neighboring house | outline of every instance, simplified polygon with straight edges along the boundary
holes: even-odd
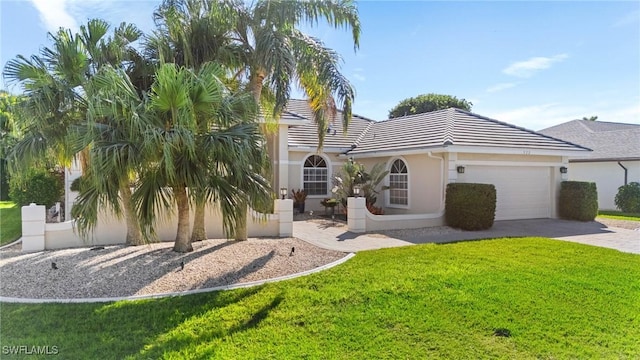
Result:
[[[319,210],[321,199],[331,197],[332,179],[350,157],[370,168],[377,163],[383,163],[390,172],[385,183],[393,189],[379,193],[377,205],[384,208],[385,214],[396,215],[396,220],[413,219],[417,221],[404,223],[406,227],[442,225],[446,184],[453,182],[493,183],[497,189],[496,220],[557,217],[557,200],[560,183],[566,175],[561,174],[560,168],[568,165],[568,158],[588,155],[588,148],[499,121],[453,108],[439,111],[402,117],[378,122],[354,115],[346,134],[343,133],[339,113],[334,128],[329,129],[322,151],[317,153],[317,132],[310,109],[304,100],[291,100],[280,124],[278,150],[270,149],[271,154],[277,155],[274,167],[276,188],[307,189],[306,210]]]
[[[598,193],[599,208],[603,210],[616,210],[614,200],[619,187],[630,182],[640,182],[640,125],[608,122],[581,120],[574,120],[539,131],[542,133],[590,148],[594,151],[586,157],[574,158],[569,157],[569,179],[574,180],[596,182]]]

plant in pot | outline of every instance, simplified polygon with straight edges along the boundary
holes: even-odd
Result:
[[[339,203],[338,199],[332,198],[325,198],[325,199],[321,201],[321,205],[325,207],[325,214],[328,215],[334,215],[335,208]]]
[[[305,209],[305,201],[307,197],[305,190],[301,189],[296,190],[292,189],[291,191],[292,195],[293,196],[291,196],[294,201],[294,208],[298,209],[299,213],[304,213]]]

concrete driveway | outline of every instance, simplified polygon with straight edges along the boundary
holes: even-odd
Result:
[[[597,221],[589,222],[582,222],[553,219],[545,219],[497,221],[491,229],[482,231],[463,231],[445,227],[387,231],[379,233],[356,234],[347,231],[345,223],[315,219],[306,221],[295,221],[293,225],[293,236],[323,248],[347,252],[353,252],[383,248],[426,243],[443,243],[487,238],[535,236],[545,237],[614,249],[624,252],[640,254],[640,229],[632,230],[607,226]]]

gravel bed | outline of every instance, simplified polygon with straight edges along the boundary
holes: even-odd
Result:
[[[313,269],[345,257],[345,253],[322,249],[295,238],[281,239],[250,239],[246,241],[209,240],[193,243],[194,251],[184,254],[172,252],[172,242],[158,243],[133,247],[119,246],[107,246],[101,250],[92,250],[88,248],[80,248],[30,253],[22,253],[20,243],[0,251],[0,296],[26,298],[54,298],[58,299],[131,296],[193,290],[273,278]],[[58,269],[51,269],[54,261]],[[184,261],[184,271],[180,268]],[[293,247],[294,253],[290,255]]]
[[[640,222],[638,221],[624,220],[604,218],[602,217],[598,217],[594,220],[605,225],[609,227],[614,227],[627,229],[634,230],[640,230]]]

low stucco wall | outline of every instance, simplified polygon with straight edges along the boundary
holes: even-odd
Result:
[[[30,230],[42,227],[44,231],[35,231],[43,236],[43,243],[37,243],[27,248],[23,247],[23,251],[36,251],[89,246],[125,244],[126,235],[126,225],[124,219],[118,219],[110,214],[101,214],[95,230],[87,239],[81,238],[74,229],[74,221],[59,223],[44,223],[44,206],[29,206],[23,208],[23,220],[23,229],[26,229],[26,234],[31,234]],[[248,233],[250,237],[287,237],[292,236],[292,200],[275,200],[275,214],[261,214],[251,210],[247,216]],[[205,218],[205,226],[208,238],[225,238],[223,230],[221,214],[211,206],[207,211]],[[169,215],[156,225],[156,232],[159,241],[174,241],[177,229],[177,217]],[[193,221],[193,210],[189,220]],[[35,218],[37,222],[30,221]]]
[[[444,212],[429,214],[418,214],[396,215],[374,215],[367,211],[366,212],[366,231],[380,231],[387,230],[410,229],[441,226],[445,225]]]

